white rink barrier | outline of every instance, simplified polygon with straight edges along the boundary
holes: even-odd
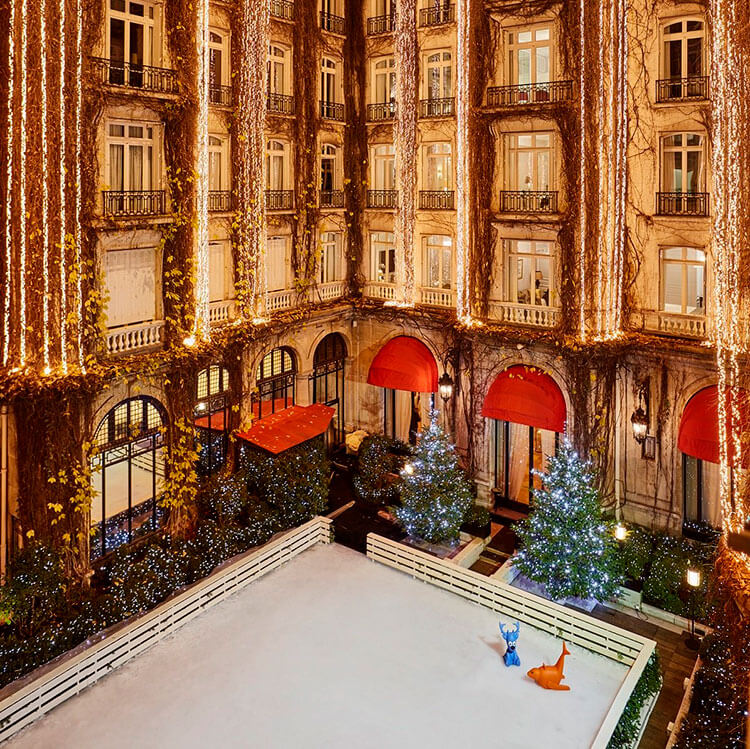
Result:
[[[629,670],[606,715],[591,746],[595,749],[605,749],[628,701],[656,646],[654,641],[511,586],[503,582],[437,558],[412,547],[369,533],[367,540],[367,556],[373,560],[449,591],[511,619],[516,619],[537,629],[628,666]],[[644,727],[650,714],[649,708],[642,717]]]
[[[224,563],[209,575],[142,615],[111,627],[74,649],[0,690],[0,741],[7,739],[25,726],[95,682],[100,678],[167,636],[199,614],[271,571],[291,560],[305,550],[317,544],[332,542],[332,520],[318,516],[310,521]]]

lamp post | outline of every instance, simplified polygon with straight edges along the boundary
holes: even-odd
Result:
[[[686,574],[686,582],[690,589],[691,603],[691,628],[689,636],[685,642],[686,646],[691,650],[697,651],[700,646],[700,640],[696,637],[695,626],[695,591],[700,587],[702,578],[700,569],[691,565],[688,568]]]

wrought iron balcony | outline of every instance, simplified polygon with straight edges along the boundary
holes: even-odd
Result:
[[[295,102],[293,96],[274,93],[267,93],[267,112],[275,114],[293,115],[295,111]]]
[[[446,190],[419,191],[419,208],[423,210],[454,210],[454,192]]]
[[[92,58],[93,69],[101,82],[111,85],[132,88],[150,92],[166,94],[177,94],[179,90],[178,78],[176,71],[168,69],[94,57]]]
[[[231,191],[222,191],[210,190],[208,193],[208,210],[211,212],[228,212],[232,210],[232,196]]]
[[[439,4],[436,6],[425,8],[420,10],[420,19],[419,26],[426,27],[442,25],[455,22],[455,5]]]
[[[321,208],[343,208],[345,203],[343,190],[321,190],[319,194],[319,202]]]
[[[657,103],[661,103],[673,101],[700,100],[707,100],[709,97],[709,76],[695,76],[684,78],[676,78],[657,80],[656,85],[656,99]]]
[[[294,2],[291,0],[270,0],[270,15],[278,19],[290,21],[294,20]]]
[[[573,82],[568,80],[543,83],[510,85],[505,86],[491,87],[487,89],[487,106],[491,107],[537,105],[567,101],[573,98]]]
[[[164,190],[141,191],[109,191],[103,191],[103,198],[104,216],[149,216],[162,215],[166,213],[166,194]]]
[[[232,105],[232,86],[221,86],[211,85],[209,88],[209,100],[211,104],[219,106],[224,106],[228,107]]]
[[[682,192],[661,192],[656,194],[657,202],[657,215],[671,215],[694,216],[701,217],[709,215],[709,193],[695,192],[696,193]]]
[[[367,18],[367,34],[370,35],[389,33],[393,32],[395,25],[395,13]]]
[[[270,211],[289,211],[293,210],[294,204],[294,193],[290,190],[266,190],[265,195],[266,205],[266,209]]]
[[[558,212],[558,191],[500,191],[500,210],[504,213],[546,213],[553,214]]]
[[[340,121],[344,121],[344,105],[340,103],[330,102],[320,100],[320,107],[321,117],[325,119]]]
[[[439,117],[449,117],[454,115],[454,98],[437,98],[420,100],[420,117],[424,118]]]
[[[385,103],[367,104],[367,120],[371,122],[381,121],[385,121],[393,119],[395,115],[395,102],[389,102]]]
[[[395,209],[398,205],[398,190],[367,190],[367,207],[377,209]]]
[[[345,35],[345,18],[329,13],[321,11],[320,14],[320,26],[322,30],[341,35]]]

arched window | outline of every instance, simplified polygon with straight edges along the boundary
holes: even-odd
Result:
[[[200,446],[198,465],[199,472],[209,474],[221,467],[225,463],[227,453],[229,412],[228,408],[229,374],[227,369],[217,365],[212,365],[198,373],[197,382],[196,404],[194,410],[194,416],[198,442]]]
[[[140,396],[123,401],[110,410],[100,423],[94,435],[92,464],[94,496],[91,509],[91,558],[96,559],[138,536],[157,528],[161,513],[158,504],[158,484],[164,476],[163,438],[164,414],[162,406],[154,399],[144,396]]]
[[[313,402],[328,405],[337,410],[326,435],[326,440],[329,447],[335,447],[343,443],[345,422],[344,409],[345,405],[344,396],[344,372],[347,353],[346,344],[342,336],[338,333],[331,333],[323,338],[315,350],[312,380],[313,384]]]
[[[256,374],[256,385],[257,391],[254,395],[254,414],[258,419],[284,409],[294,404],[295,396],[296,363],[294,355],[291,350],[285,347],[275,349],[264,356],[258,367]]]

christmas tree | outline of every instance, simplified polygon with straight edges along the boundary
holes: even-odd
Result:
[[[402,481],[400,485],[401,506],[393,511],[408,535],[434,543],[453,543],[458,539],[461,525],[465,515],[472,503],[472,493],[463,471],[459,466],[454,446],[438,423],[437,413],[432,411],[429,424],[423,432],[412,458],[401,471]]]
[[[549,457],[547,473],[537,473],[542,479],[542,488],[533,490],[533,509],[528,519],[519,524],[516,530],[522,545],[514,564],[528,578],[544,585],[549,595],[556,599],[567,597],[591,598],[601,601],[614,595],[621,580],[620,566],[615,541],[607,524],[603,519],[599,495],[590,465],[581,459],[566,438],[555,456]]]

